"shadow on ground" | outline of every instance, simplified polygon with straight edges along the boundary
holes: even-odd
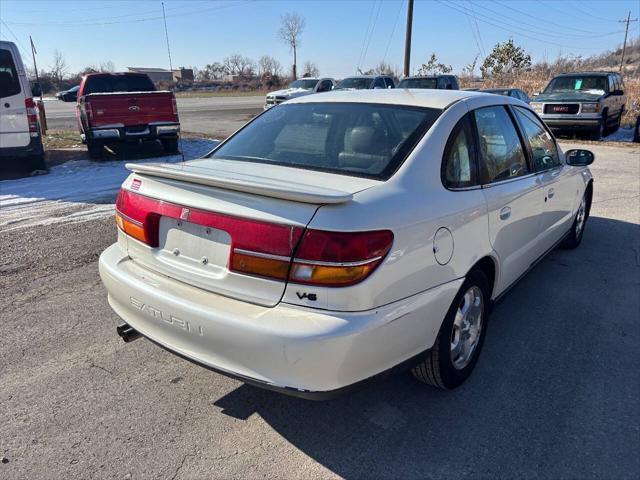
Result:
[[[241,420],[257,414],[294,446],[340,476],[348,478],[405,478],[409,477],[490,478],[536,477],[557,478],[620,478],[634,476],[640,469],[637,451],[640,388],[637,361],[640,272],[640,226],[605,218],[591,217],[581,246],[574,251],[556,250],[519,283],[494,309],[486,343],[476,370],[467,383],[455,391],[440,391],[418,383],[405,373],[354,393],[328,402],[310,402],[243,385],[212,403],[216,410]]]

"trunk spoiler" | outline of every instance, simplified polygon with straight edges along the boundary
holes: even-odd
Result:
[[[273,178],[262,178],[239,173],[235,174],[228,172],[219,172],[192,166],[187,167],[181,164],[162,164],[154,163],[142,164],[126,163],[126,168],[135,173],[164,178],[248,193],[311,204],[336,204],[348,202],[353,198],[353,194],[348,192],[310,185],[300,184],[294,184]]]

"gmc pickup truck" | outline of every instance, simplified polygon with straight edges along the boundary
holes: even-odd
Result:
[[[97,73],[85,75],[78,90],[77,117],[81,138],[86,144],[91,158],[101,158],[106,144],[129,143],[138,143],[148,140],[160,140],[166,152],[174,153],[178,152],[178,138],[180,127],[176,101],[172,91],[157,91],[153,83],[147,75],[135,73]]]

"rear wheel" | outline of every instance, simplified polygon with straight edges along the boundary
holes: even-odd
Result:
[[[177,153],[179,152],[179,148],[178,139],[176,138],[172,138],[168,139],[162,139],[161,142],[164,150],[168,153]]]
[[[100,159],[103,157],[104,149],[104,145],[100,142],[93,140],[87,139],[86,142],[87,147],[90,158],[95,159]]]
[[[454,299],[444,320],[437,338],[432,348],[421,362],[412,369],[412,374],[420,381],[442,389],[453,389],[462,384],[470,375],[476,364],[485,339],[488,322],[490,295],[490,289],[488,281],[484,273],[479,270],[473,270],[468,274],[464,283]]]
[[[27,163],[27,167],[29,171],[33,171],[42,170],[47,171],[48,169],[45,159],[44,154],[37,155],[31,155],[28,159]]]

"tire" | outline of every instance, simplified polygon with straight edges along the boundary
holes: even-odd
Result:
[[[161,142],[164,150],[168,153],[179,153],[179,147],[178,138],[172,138],[168,139],[162,139]]]
[[[640,142],[640,117],[639,115],[636,121],[634,132],[634,139],[633,141],[637,143]]]
[[[587,221],[589,217],[592,195],[592,191],[591,186],[589,186],[582,199],[570,230],[567,236],[563,241],[561,247],[565,249],[574,249],[578,247],[582,240]]]
[[[87,139],[86,143],[88,152],[91,159],[102,159],[104,151],[104,145],[101,143],[93,140]]]
[[[595,130],[591,132],[591,139],[594,140],[598,140],[602,139],[605,135],[607,128],[607,123],[608,119],[606,113],[603,113],[602,119],[599,122],[598,126]]]
[[[424,359],[411,369],[413,376],[420,381],[441,389],[453,389],[461,385],[469,376],[477,363],[486,335],[490,309],[490,287],[486,276],[481,270],[473,270],[467,276],[464,283],[455,297],[445,317],[433,347],[426,353]],[[455,344],[468,346],[467,355],[461,355],[451,354]],[[472,305],[465,315],[461,314],[466,305]],[[480,322],[475,324],[475,341],[473,338],[474,324],[479,318]],[[465,332],[465,328],[469,327],[469,322],[472,326]],[[472,303],[469,299],[475,299]]]
[[[30,172],[40,170],[44,171],[48,171],[48,169],[44,155],[43,153],[38,155],[33,155],[29,156],[27,163],[27,167]]]

